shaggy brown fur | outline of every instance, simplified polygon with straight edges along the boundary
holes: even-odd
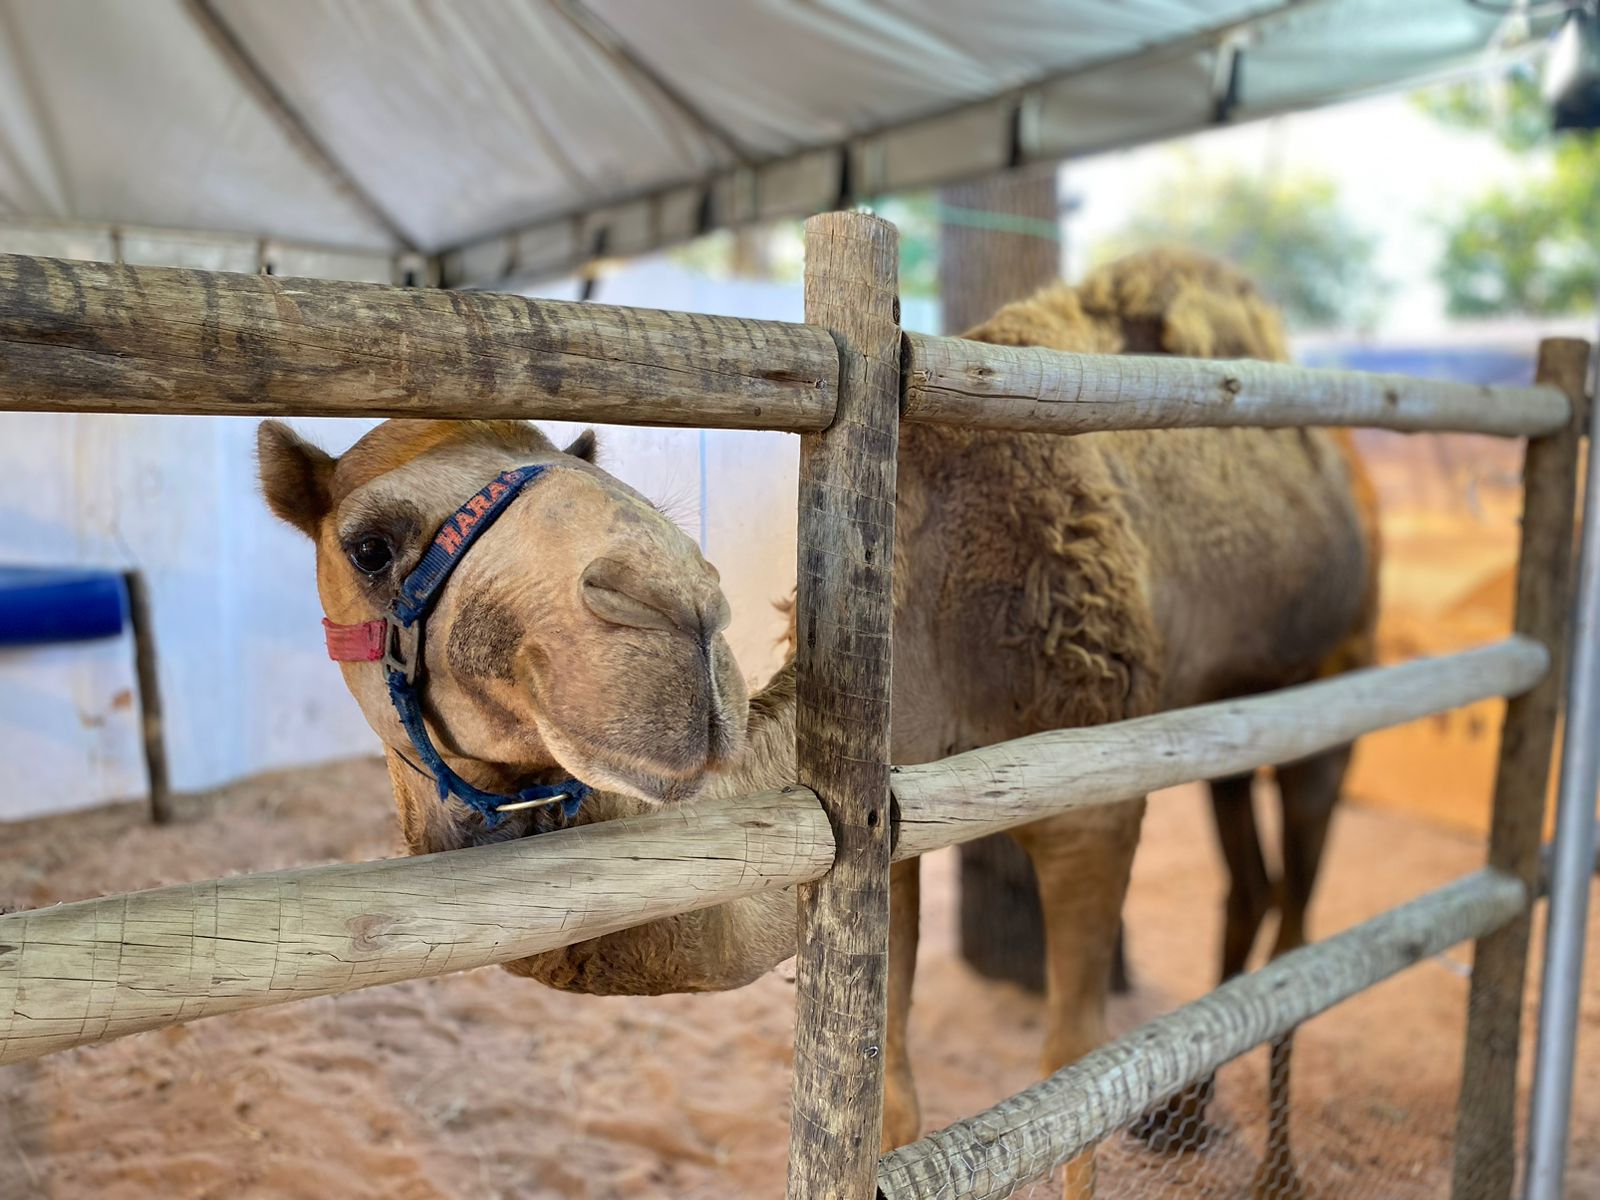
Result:
[[[1113,432],[1070,437],[902,425],[897,522],[894,761],[919,762],[1045,729],[1101,723],[1295,683],[1370,661],[1376,602],[1377,549],[1372,494],[1344,437],[1320,431],[1196,430]],[[966,336],[979,340],[1083,352],[1129,352],[1282,359],[1286,348],[1279,319],[1246,278],[1220,263],[1177,251],[1128,258],[1094,273],[1079,288],[1058,285],[1004,309]],[[1106,974],[1143,804],[1066,815],[1017,832],[1035,862],[1046,917],[1052,1018],[1045,1068],[1055,1070],[1101,1042]],[[1294,847],[1285,926],[1296,939],[1343,761],[1335,769],[1310,772],[1291,806],[1306,844]],[[1229,907],[1246,952],[1265,908],[1261,887]],[[889,1070],[910,1088],[904,1047],[891,1035]],[[1243,827],[1238,804],[1218,805],[1219,822]],[[909,977],[912,956],[901,948],[891,969]],[[915,1104],[904,1108],[902,1139],[915,1127]],[[1286,1143],[1274,1149],[1288,1180]]]
[[[1375,605],[1376,555],[1372,494],[1343,437],[1322,432],[1239,429],[1122,432],[1066,437],[907,425],[901,435],[899,611],[910,611],[913,597],[935,596],[941,619],[964,625],[977,645],[1015,648],[1024,686],[995,680],[1021,725],[1045,728],[1104,721],[1310,677],[1348,640],[1369,637]],[[1088,352],[1160,352],[1199,356],[1285,358],[1285,343],[1278,317],[1243,276],[1212,260],[1171,250],[1113,263],[1075,288],[1058,285],[1005,309],[967,335],[976,340]]]

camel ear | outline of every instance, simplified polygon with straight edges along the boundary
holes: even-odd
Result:
[[[564,453],[592,464],[596,461],[597,449],[597,436],[593,428],[584,430],[574,441],[565,448]]]
[[[275,515],[315,539],[320,522],[331,507],[331,483],[335,459],[303,439],[285,424],[276,420],[266,420],[258,426],[257,443],[259,479],[266,502]]]

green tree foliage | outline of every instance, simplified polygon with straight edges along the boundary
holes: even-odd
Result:
[[[1422,109],[1451,127],[1490,132],[1508,149],[1527,158],[1527,176],[1513,185],[1496,185],[1479,193],[1444,222],[1446,245],[1437,271],[1453,314],[1475,316],[1508,313],[1555,315],[1592,310],[1600,284],[1600,149],[1591,133],[1552,134],[1548,112],[1539,96],[1536,79],[1522,71],[1495,85],[1461,84],[1420,94],[1417,101]]]
[[[1474,81],[1427,89],[1414,94],[1413,101],[1422,111],[1449,126],[1474,131],[1491,131],[1510,150],[1524,152],[1547,147],[1552,141],[1549,112],[1540,97],[1537,79],[1526,70],[1518,70],[1492,82]]]
[[[1290,324],[1303,328],[1371,323],[1378,315],[1381,287],[1373,266],[1375,239],[1352,221],[1341,205],[1336,185],[1324,177],[1302,174],[1268,177],[1239,170],[1205,171],[1190,156],[1184,168],[1165,181],[1135,211],[1122,231],[1095,249],[1097,261],[1155,245],[1183,245],[1228,260],[1248,272],[1283,310]]]

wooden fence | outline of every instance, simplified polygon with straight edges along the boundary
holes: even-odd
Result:
[[[1077,1154],[1157,1099],[1356,992],[1461,939],[1477,939],[1457,1153],[1457,1200],[1507,1200],[1514,1168],[1516,1055],[1543,807],[1560,691],[1587,344],[1569,340],[1543,343],[1535,387],[1489,388],[1265,364],[1067,354],[905,334],[899,327],[894,228],[868,215],[835,212],[808,221],[805,326],[480,295],[0,256],[0,410],[537,418],[777,429],[801,433],[799,576],[798,781],[789,788],[443,855],[249,875],[0,916],[0,1063],[225,1012],[510,960],[767,889],[799,885],[799,981],[789,1195],[795,1197],[1000,1196]],[[1528,437],[1515,637],[1481,649],[1086,730],[1060,730],[893,772],[887,762],[895,460],[899,420],[1061,432],[1210,425],[1359,425]],[[1228,984],[984,1113],[879,1159],[887,966],[889,863],[1059,812],[1301,757],[1371,731],[1493,696],[1508,696],[1486,869]]]

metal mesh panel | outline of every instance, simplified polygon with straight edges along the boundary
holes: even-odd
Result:
[[[1208,1089],[1193,1088],[1163,1109],[1163,1120],[1137,1122],[1097,1146],[1095,1200],[1432,1200],[1450,1195],[1459,1070],[1459,1046],[1424,1079],[1396,1079],[1383,1060],[1381,1038],[1375,1037],[1372,1053],[1351,1053],[1349,1030],[1361,1019],[1362,997],[1302,1026],[1295,1035],[1288,1088],[1268,1086],[1277,1057],[1264,1045],[1222,1067]],[[1052,1178],[1017,1190],[1016,1196],[1052,1200],[1063,1193],[1060,1171]],[[1447,1022],[1457,1038],[1464,1033],[1465,980],[1454,1016],[1430,1008],[1429,1015]],[[1269,1153],[1275,1125],[1287,1130],[1289,1158]],[[1460,970],[1455,959],[1435,959],[1424,970]],[[1405,976],[1374,990],[1406,988]],[[1395,994],[1388,1004],[1404,1004],[1405,996]]]

